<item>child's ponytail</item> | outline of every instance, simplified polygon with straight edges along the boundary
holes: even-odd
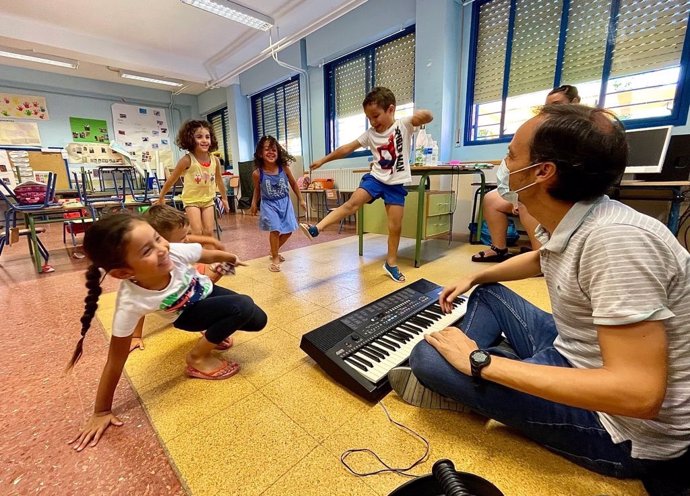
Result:
[[[69,370],[75,365],[81,356],[83,351],[83,344],[86,334],[90,327],[93,318],[98,307],[98,301],[102,291],[101,284],[101,273],[99,268],[94,265],[90,265],[86,272],[86,287],[88,291],[84,301],[85,305],[84,312],[80,320],[82,325],[81,332],[81,336],[76,346],[73,355],[66,369]]]
[[[101,283],[101,269],[107,272],[117,268],[127,267],[126,253],[129,234],[136,222],[144,222],[140,217],[123,213],[108,216],[94,223],[86,232],[83,243],[84,250],[91,262],[86,272],[86,281],[87,295],[84,301],[84,312],[81,318],[81,336],[76,346],[71,359],[67,366],[68,371],[75,365],[82,355],[84,339],[91,325],[92,320],[98,307],[98,301],[102,292]]]

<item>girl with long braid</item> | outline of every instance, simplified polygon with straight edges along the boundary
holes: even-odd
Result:
[[[94,223],[86,233],[83,244],[84,250],[91,262],[86,274],[87,293],[80,337],[67,370],[72,368],[82,355],[83,342],[98,306],[102,278],[107,274],[122,280],[118,293],[107,362],[102,373],[97,392],[94,413],[76,437],[69,442],[79,452],[88,445],[95,446],[109,425],[121,426],[122,422],[111,411],[114,392],[129,354],[132,335],[139,319],[149,313],[157,312],[172,322],[175,327],[190,332],[206,331],[187,355],[185,373],[190,377],[215,380],[228,378],[239,372],[240,364],[215,356],[211,351],[237,330],[258,331],[265,327],[267,320],[266,314],[248,297],[214,285],[207,276],[199,274],[192,264],[198,262],[208,263],[223,262],[236,266],[244,264],[233,254],[224,251],[203,249],[199,244],[169,243],[141,218],[127,214],[115,214]]]

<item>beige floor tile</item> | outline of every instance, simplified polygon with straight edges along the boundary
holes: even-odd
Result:
[[[346,450],[360,448],[367,448],[373,451],[392,467],[407,467],[424,455],[426,447],[423,443],[389,421],[381,406],[376,406],[357,414],[321,443],[331,454],[340,457]],[[406,480],[395,474],[386,473],[367,478],[366,483],[378,494],[387,495],[393,490],[404,483]],[[359,472],[373,472],[383,468],[371,454],[355,453],[346,459],[353,469]],[[422,467],[416,467],[410,472],[417,475],[422,475],[431,471]],[[424,436],[424,432],[419,433]]]
[[[279,327],[309,314],[322,307],[321,306],[299,297],[290,294],[288,295],[275,297],[265,301],[260,306],[268,316],[268,325],[272,327]]]
[[[200,337],[199,333],[191,333],[178,330],[170,327],[150,335],[144,335],[145,350],[134,350],[128,358],[125,370],[133,385],[139,388],[151,384],[156,384],[182,377],[186,366],[186,355]]]
[[[371,408],[371,404],[359,398],[336,383],[329,377],[313,362],[309,360],[261,389],[264,394],[294,421],[308,432],[320,442],[346,422],[354,415],[361,411]],[[304,407],[309,404],[309,408]]]
[[[338,458],[321,447],[317,447],[286,474],[271,486],[262,496],[284,496],[288,495],[313,496],[335,495],[340,496],[373,496],[377,494],[367,485],[366,481],[351,474],[345,469]]]
[[[316,441],[260,393],[255,393],[211,417],[207,418],[166,444],[167,449],[179,472],[193,496],[258,496],[265,491],[316,447]]]
[[[219,285],[238,293],[248,295],[260,306],[265,301],[289,294],[265,283],[246,275],[222,278],[219,282]]]
[[[300,338],[307,333],[338,318],[340,315],[324,308],[317,308],[313,312],[293,321],[282,323],[281,328],[289,334],[298,338]]]
[[[289,371],[297,367],[306,360],[306,356],[299,347],[299,339],[278,328],[270,328],[259,333],[255,339],[238,345],[229,350],[228,355],[242,366],[240,374],[256,387],[261,387],[280,377]]]
[[[304,289],[292,293],[292,295],[322,307],[355,293],[355,291],[326,280],[327,281],[321,281]]]
[[[227,411],[233,405],[258,390],[243,376],[241,370],[238,374],[226,380],[213,381],[209,380],[191,379],[180,373],[169,380],[157,383],[151,383],[138,389],[141,401],[145,406],[150,419],[155,425],[159,435],[163,442],[167,442],[179,435],[190,430],[203,421],[221,411]]]

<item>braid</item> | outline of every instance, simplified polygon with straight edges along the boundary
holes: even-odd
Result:
[[[86,272],[86,287],[88,291],[85,301],[85,305],[84,312],[80,320],[82,325],[81,336],[76,346],[72,357],[66,369],[69,370],[77,363],[82,354],[83,348],[83,342],[92,320],[98,307],[98,301],[102,291],[100,284],[101,276],[100,270],[97,266],[92,264],[88,268]]]

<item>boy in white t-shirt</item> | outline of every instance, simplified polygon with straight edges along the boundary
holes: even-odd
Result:
[[[415,110],[412,116],[396,120],[394,115],[396,105],[395,96],[388,88],[376,87],[366,96],[363,102],[364,112],[369,121],[370,127],[356,140],[341,146],[323,158],[311,164],[310,169],[315,170],[327,162],[346,157],[361,147],[368,147],[373,155],[371,171],[363,176],[359,186],[348,201],[331,212],[316,225],[300,224],[301,229],[309,239],[313,239],[326,227],[354,214],[365,203],[370,203],[379,198],[383,198],[388,219],[389,236],[387,257],[383,267],[387,274],[397,282],[404,282],[405,278],[397,266],[397,252],[400,239],[405,197],[407,193],[403,185],[411,183],[410,158],[410,147],[411,137],[415,127],[431,122],[433,117],[430,111],[421,109]]]

